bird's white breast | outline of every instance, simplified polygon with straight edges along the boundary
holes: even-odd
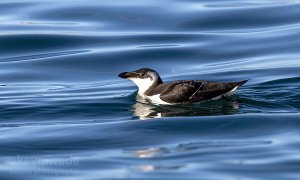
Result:
[[[151,101],[152,103],[157,104],[161,104],[170,105],[170,103],[166,102],[162,100],[161,101],[160,94],[155,94],[157,95],[149,96],[145,96],[146,98],[147,99]]]
[[[132,81],[137,85],[139,89],[138,94],[139,92],[139,95],[143,96],[143,95],[150,87],[153,83],[153,81],[149,78],[139,79],[141,78],[127,78]]]

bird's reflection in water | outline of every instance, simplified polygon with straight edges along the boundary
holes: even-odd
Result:
[[[182,116],[209,116],[218,115],[235,114],[239,113],[239,108],[240,104],[233,96],[229,101],[221,100],[209,101],[196,104],[184,105],[172,105],[174,106],[166,105],[155,105],[151,104],[147,101],[137,96],[137,102],[133,106],[133,115],[138,116],[140,120],[145,120],[153,118],[171,117]]]
[[[196,151],[205,153],[206,152],[212,152],[217,151],[221,148],[240,148],[252,146],[267,146],[273,143],[272,141],[268,140],[245,140],[241,141],[203,141],[193,142],[178,144],[173,146],[165,147],[152,147],[141,149],[124,150],[124,153],[130,154],[138,158],[144,158],[146,159],[158,157],[165,157],[172,154],[183,153],[185,152],[188,153]]]
[[[143,158],[147,159],[161,156],[165,156],[167,154],[171,153],[170,149],[166,148],[147,148],[149,149],[133,150],[128,150],[123,152],[131,154],[135,157],[139,158]],[[178,170],[184,167],[186,165],[180,164],[160,164],[162,163],[157,164],[153,163],[154,164],[145,164],[135,165],[133,168],[139,171],[148,172],[160,170]]]
[[[140,165],[136,167],[137,170],[145,172],[148,172],[160,170],[178,170],[183,167],[185,166],[183,165],[167,165],[169,166],[163,165],[165,166],[161,165]]]
[[[178,164],[168,163],[168,160],[164,163],[161,161],[157,162],[153,160],[162,160],[178,156],[188,156],[193,153],[201,154],[206,155],[208,159],[211,158],[215,161],[215,157],[214,155],[219,153],[222,149],[226,148],[226,151],[230,151],[231,149],[235,149],[235,150],[239,148],[243,149],[246,147],[266,147],[270,146],[273,142],[269,140],[250,140],[246,141],[203,141],[186,143],[168,146],[166,147],[153,147],[138,149],[124,150],[124,153],[129,154],[134,158],[141,159],[140,165],[135,165],[134,168],[140,171],[147,172],[151,171],[164,170],[178,170],[185,167],[187,165],[183,163]],[[242,159],[234,163],[241,164],[245,161]],[[152,160],[154,161],[148,161]]]

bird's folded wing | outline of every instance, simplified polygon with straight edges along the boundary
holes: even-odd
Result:
[[[169,86],[166,91],[163,92],[160,96],[160,98],[164,101],[171,103],[185,102],[190,101],[190,97],[198,91],[199,91],[203,83],[199,81],[183,81],[181,82],[179,81]]]
[[[243,85],[244,81],[242,82],[232,82],[228,83],[212,82],[206,82],[201,89],[201,91],[197,91],[190,99],[192,102],[203,101],[215,98],[229,92],[235,88],[237,86]]]
[[[223,83],[216,82],[194,81],[177,81],[179,82],[175,83],[168,87],[166,91],[160,95],[160,98],[164,101],[168,102],[169,103],[174,103],[183,102],[189,103],[208,100],[216,97],[226,93],[230,91],[235,87],[241,85],[241,82]]]
[[[198,91],[195,95],[191,97],[190,101],[192,102],[205,101],[211,99],[212,99],[219,96],[224,94],[230,91],[231,90],[222,89],[221,90],[217,90],[205,91]]]

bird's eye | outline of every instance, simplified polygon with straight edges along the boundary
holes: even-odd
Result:
[[[142,76],[145,76],[147,74],[143,73]]]

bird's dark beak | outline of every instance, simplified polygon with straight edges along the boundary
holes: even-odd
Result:
[[[119,74],[118,77],[126,79],[128,77],[127,74],[129,72],[123,72]]]
[[[118,77],[126,79],[129,78],[139,77],[140,75],[138,73],[132,72],[123,72],[119,74]]]

